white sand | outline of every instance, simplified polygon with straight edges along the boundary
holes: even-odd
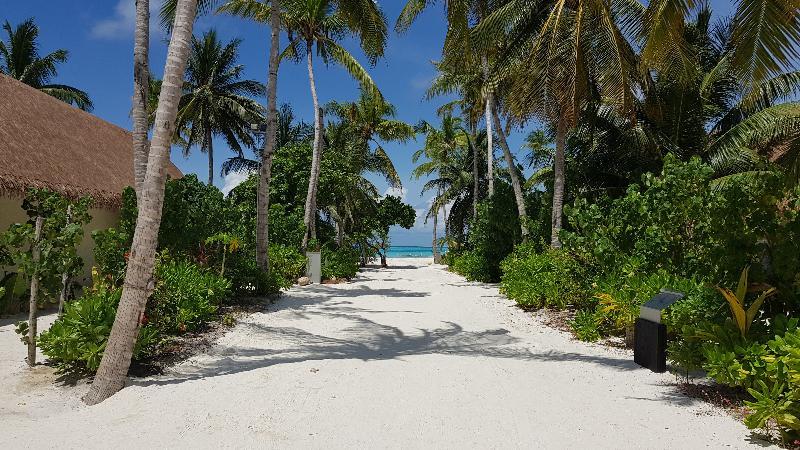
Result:
[[[78,400],[88,387],[54,385],[52,370],[42,365],[32,371],[24,366],[24,349],[6,320],[0,328],[0,441],[3,448],[220,448],[240,447],[301,448],[693,448],[746,447],[760,444],[736,418],[675,392],[671,374],[657,375],[634,365],[631,353],[578,342],[541,324],[498,295],[496,286],[468,283],[423,259],[394,260],[392,269],[369,269],[350,284],[294,288],[266,313],[256,313],[242,320],[210,353],[197,356],[174,368],[169,375],[139,380],[99,406],[85,407]]]

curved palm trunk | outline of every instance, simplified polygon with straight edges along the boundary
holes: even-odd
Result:
[[[171,141],[175,131],[175,123],[191,41],[197,0],[179,0],[177,4],[174,26],[172,31],[155,121],[156,125],[150,150],[133,240],[121,297],[112,329],[97,373],[90,389],[83,400],[89,405],[101,402],[121,389],[124,385],[147,300],[154,287],[153,272],[158,233],[161,221],[167,165]]]
[[[520,227],[523,240],[527,240],[529,233],[527,222],[527,216],[525,202],[520,177],[515,164],[514,159],[507,142],[506,136],[499,118],[496,107],[493,111],[494,124],[498,135],[499,141],[505,157],[506,163],[508,166],[520,220]]]
[[[561,243],[559,237],[559,233],[562,227],[563,206],[565,191],[565,181],[564,177],[565,165],[566,125],[565,121],[561,119],[558,124],[556,138],[556,147],[553,167],[554,173],[553,198],[551,225],[551,247],[556,248],[561,248]]]
[[[279,60],[280,6],[280,0],[271,0],[271,34],[268,81],[267,132],[262,153],[262,162],[259,175],[259,183],[257,193],[257,223],[256,238],[257,242],[256,257],[258,267],[263,271],[269,271],[269,200],[272,163],[276,144],[277,126],[277,87]]]
[[[214,177],[214,164],[212,134],[210,126],[206,123],[204,141],[204,145],[203,145],[208,156],[208,185],[211,186],[213,185]]]
[[[320,155],[321,133],[321,117],[314,78],[312,54],[312,43],[308,42],[306,46],[307,54],[307,64],[310,87],[315,114],[314,121],[314,138],[313,145],[312,164],[305,206],[304,224],[306,228],[301,248],[305,251],[308,247],[309,239],[313,238],[315,234],[315,219],[316,213],[315,202],[317,183],[317,178]]]
[[[147,161],[149,152],[147,107],[149,95],[149,22],[150,18],[149,7],[149,0],[136,0],[136,16],[134,46],[134,65],[133,69],[134,89],[131,114],[133,125],[132,133],[133,143],[135,189],[137,197],[137,201],[141,201],[141,193],[147,167]]]

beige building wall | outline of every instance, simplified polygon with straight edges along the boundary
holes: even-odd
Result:
[[[107,209],[93,209],[89,212],[92,218],[89,224],[84,227],[84,236],[78,249],[78,253],[82,258],[84,262],[84,277],[75,281],[82,284],[88,284],[91,279],[91,268],[94,264],[93,251],[94,242],[91,237],[91,233],[96,230],[106,229],[117,226],[119,221],[119,211]],[[28,220],[28,216],[21,207],[22,197],[12,198],[0,196],[0,232],[6,231],[11,224],[23,222]]]

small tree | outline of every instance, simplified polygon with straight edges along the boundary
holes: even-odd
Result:
[[[79,272],[84,264],[77,254],[77,247],[83,236],[83,225],[89,221],[88,209],[91,202],[90,198],[83,198],[75,202],[71,202],[59,194],[43,189],[30,189],[23,201],[22,208],[26,210],[29,220],[25,223],[13,224],[1,237],[8,251],[11,260],[19,272],[30,279],[30,304],[28,321],[18,323],[16,331],[23,336],[22,341],[28,345],[28,365],[35,366],[37,325],[37,311],[41,296],[40,291],[43,286],[56,284],[56,279],[61,278],[59,311],[62,307],[69,289],[70,278]]]
[[[389,244],[389,239],[388,235],[390,227],[395,225],[400,226],[406,229],[410,229],[414,224],[416,217],[416,212],[412,206],[404,203],[399,197],[393,196],[387,196],[379,202],[376,218],[377,224],[376,234],[378,239],[378,251],[381,261],[382,267],[387,267],[387,252]]]

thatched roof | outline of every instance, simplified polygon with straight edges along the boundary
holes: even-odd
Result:
[[[132,142],[131,133],[102,119],[80,110],[7,76],[0,75],[0,194],[7,196],[23,195],[27,188],[47,188],[72,197],[90,195],[95,201],[95,206],[116,207],[120,204],[122,189],[134,184]],[[181,172],[170,162],[167,173],[174,178],[181,177]]]

